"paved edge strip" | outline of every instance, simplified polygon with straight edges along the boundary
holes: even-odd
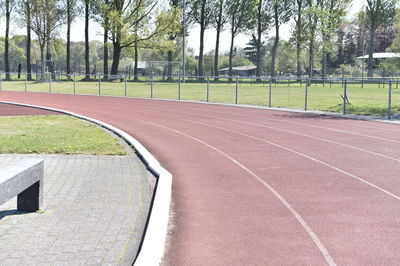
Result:
[[[144,161],[146,166],[158,177],[158,179],[154,193],[153,200],[147,226],[145,229],[145,233],[139,253],[133,265],[136,266],[140,266],[159,265],[164,254],[167,233],[168,231],[169,213],[171,200],[172,182],[173,175],[166,170],[144,146],[137,140],[125,132],[107,123],[85,116],[63,110],[41,106],[32,105],[5,101],[0,101],[0,103],[9,104],[19,106],[35,108],[57,112],[85,120],[91,122],[107,129],[113,132],[122,138],[136,149]]]

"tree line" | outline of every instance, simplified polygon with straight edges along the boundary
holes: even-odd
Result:
[[[321,76],[325,78],[329,74],[329,66],[339,66],[355,63],[348,60],[356,54],[360,54],[360,45],[368,54],[368,76],[372,78],[374,66],[373,53],[397,43],[395,16],[397,0],[364,0],[364,6],[351,23],[345,19],[352,0],[167,0],[163,1],[151,0],[0,0],[2,12],[5,18],[4,57],[4,69],[7,74],[6,79],[10,79],[10,23],[16,23],[26,28],[25,45],[26,70],[31,80],[32,54],[33,48],[38,46],[42,79],[46,65],[52,72],[55,44],[60,45],[60,28],[66,25],[65,48],[65,73],[71,75],[71,25],[79,16],[84,18],[85,26],[81,33],[85,35],[84,48],[84,58],[86,79],[90,79],[91,43],[89,39],[90,22],[94,20],[103,27],[103,43],[97,45],[96,52],[101,52],[104,76],[117,75],[119,71],[121,58],[128,50],[134,61],[133,74],[137,78],[138,70],[139,54],[149,50],[156,54],[163,55],[167,62],[166,75],[171,78],[173,74],[173,61],[182,56],[183,37],[188,36],[191,26],[198,25],[200,29],[199,53],[195,62],[192,58],[186,57],[187,68],[196,63],[196,73],[201,79],[209,68],[217,78],[222,59],[227,61],[230,76],[232,76],[235,56],[241,53],[256,65],[256,76],[269,75],[273,77],[277,76],[277,61],[281,57],[294,56],[296,69],[292,71],[299,77],[304,74],[313,77],[316,73],[316,65],[319,66]],[[205,31],[212,28],[216,30],[216,40],[213,55],[204,53]],[[230,49],[226,57],[221,57],[220,50],[221,34],[224,30],[230,33]],[[235,39],[241,32],[251,36],[248,47],[241,51],[235,45]],[[292,24],[290,41],[280,40],[281,26],[288,23]],[[382,32],[387,42],[382,45]],[[291,50],[291,55],[284,53]],[[209,63],[211,56],[214,62]],[[32,32],[36,38],[32,40]],[[21,38],[17,42],[21,46]]]

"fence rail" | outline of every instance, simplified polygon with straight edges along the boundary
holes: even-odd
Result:
[[[46,73],[42,76],[32,75],[32,80],[28,79],[29,75],[25,73],[9,73],[10,80],[5,79],[5,73],[0,73],[0,90],[37,92],[63,93],[93,95],[103,95],[127,97],[155,98],[227,103],[292,108],[297,109],[327,111],[346,114],[355,114],[379,116],[385,116],[389,119],[398,119],[400,112],[400,79],[394,78],[361,79],[357,78],[331,79],[300,78],[283,76],[279,77],[222,77],[206,76],[202,77],[192,76],[175,76],[171,77],[159,76],[143,76],[113,75],[104,76],[100,74],[92,74],[88,80],[84,75],[73,74],[69,75],[55,73]]]

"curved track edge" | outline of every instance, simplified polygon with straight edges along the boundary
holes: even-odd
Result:
[[[137,140],[122,130],[118,128],[99,120],[95,119],[75,113],[59,109],[13,102],[4,101],[0,101],[0,103],[9,104],[19,106],[35,108],[57,112],[91,122],[111,131],[123,139],[129,144],[133,146],[142,158],[145,164],[158,178],[154,192],[153,201],[150,210],[148,221],[142,241],[141,247],[134,263],[132,264],[135,266],[140,266],[159,265],[163,257],[168,229],[169,215],[171,199],[172,183],[172,174],[166,170],[148,150]]]

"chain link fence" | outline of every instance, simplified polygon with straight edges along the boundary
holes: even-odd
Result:
[[[212,102],[273,107],[324,111],[347,114],[353,114],[386,117],[390,119],[400,119],[400,90],[399,85],[400,79],[390,78],[366,79],[347,78],[341,79],[316,79],[289,77],[215,77],[175,76],[171,77],[159,76],[138,76],[112,75],[104,76],[100,74],[91,74],[89,80],[83,75],[74,74],[70,75],[50,73],[46,73],[45,79],[33,76],[30,81],[27,74],[10,73],[10,80],[5,80],[5,73],[0,73],[0,90],[13,91],[40,92],[93,95],[167,99]]]

